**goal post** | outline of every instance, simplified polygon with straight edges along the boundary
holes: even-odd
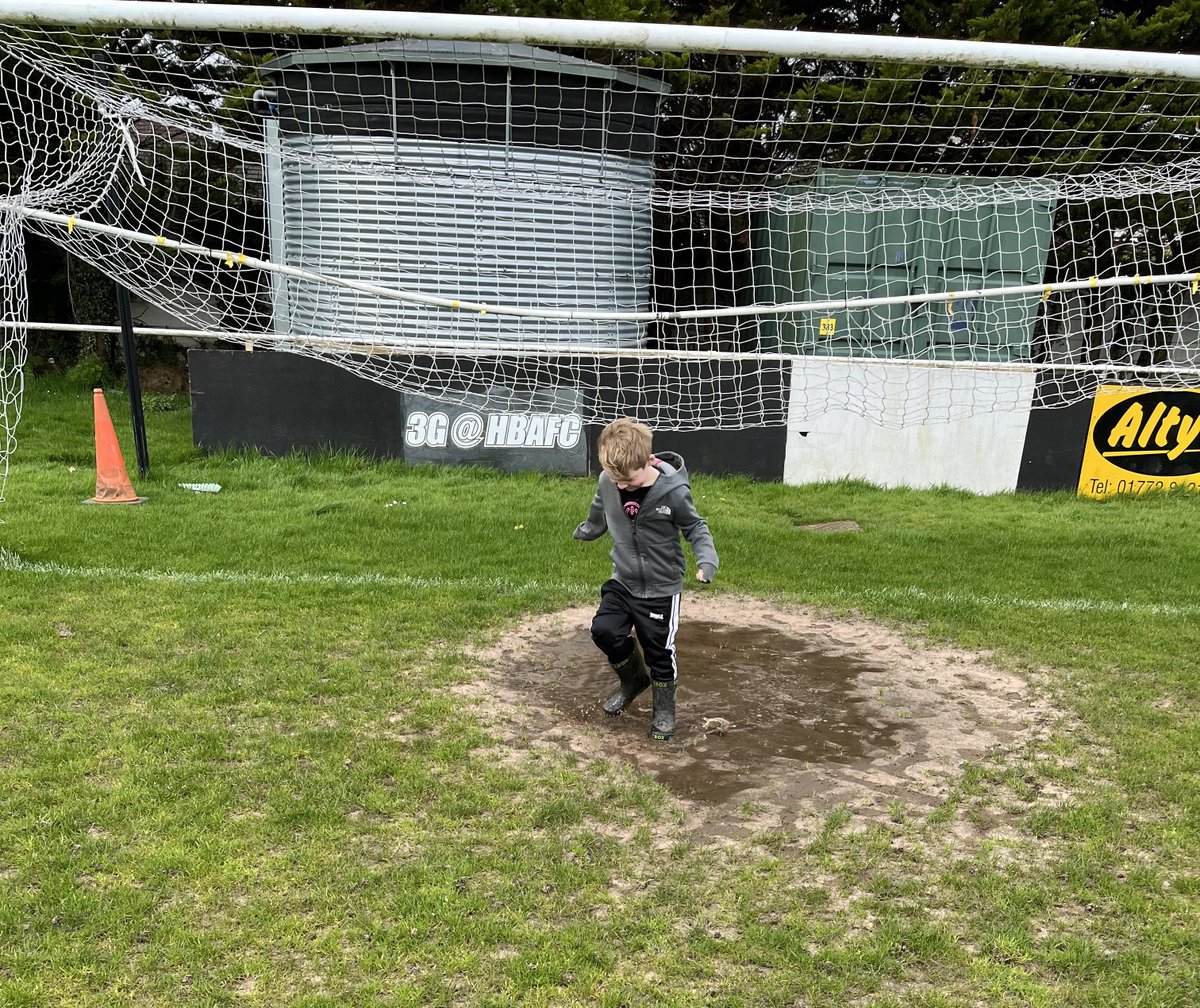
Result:
[[[1103,75],[1196,79],[1199,58],[1191,55],[1002,43],[694,25],[301,7],[293,8],[265,5],[183,4],[145,0],[41,0],[32,6],[19,0],[0,0],[0,17],[4,23],[85,29],[263,33],[368,38],[454,39],[651,52],[754,55],[996,68],[1037,69]]]
[[[208,4],[0,0],[0,131],[4,139],[0,202],[7,218],[89,262],[202,337],[317,357],[404,392],[477,406],[559,394],[589,423],[628,413],[673,430],[778,425],[839,409],[890,427],[1086,400],[1099,385],[1131,376],[1144,385],[1194,385],[1200,375],[1200,56],[717,27]],[[17,409],[27,309],[17,254],[4,255],[3,400],[7,425]]]

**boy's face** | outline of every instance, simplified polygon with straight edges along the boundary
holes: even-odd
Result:
[[[660,473],[649,461],[645,466],[628,473],[619,473],[609,469],[605,470],[619,490],[636,490],[651,485]]]

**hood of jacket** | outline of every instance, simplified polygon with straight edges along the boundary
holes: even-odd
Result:
[[[671,451],[666,451],[659,453],[655,453],[655,458],[660,475],[650,487],[646,499],[646,504],[658,497],[667,495],[673,490],[681,486],[690,488],[690,483],[684,460],[678,453]]]

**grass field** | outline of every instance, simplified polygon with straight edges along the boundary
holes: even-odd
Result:
[[[1200,497],[1183,494],[1096,502],[1066,494],[977,497],[955,491],[884,491],[856,482],[797,487],[695,477],[693,490],[721,548],[722,568],[714,589],[862,615],[976,650],[1026,674],[1065,714],[1060,728],[1028,749],[966,767],[944,806],[860,829],[846,809],[834,809],[808,840],[774,832],[732,845],[705,844],[682,833],[662,850],[680,817],[674,797],[620,762],[592,766],[566,755],[498,753],[478,715],[446,688],[480,674],[465,652],[527,615],[590,602],[608,570],[605,547],[570,539],[592,493],[591,480],[402,466],[335,454],[311,459],[199,454],[191,445],[186,398],[149,401],[150,477],[134,480],[148,505],[83,507],[94,488],[90,391],[35,384],[28,392],[0,527],[0,1006],[323,1005],[1133,1006],[1191,1008],[1200,998]],[[812,536],[798,524],[854,519],[862,534]],[[964,844],[956,822],[1006,822],[1005,831]],[[108,394],[128,460],[132,456],[125,399]],[[189,493],[179,482],[219,482],[220,494]]]

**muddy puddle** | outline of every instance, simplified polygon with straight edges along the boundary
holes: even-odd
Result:
[[[1019,675],[992,666],[985,656],[926,646],[872,623],[777,608],[759,601],[726,596],[686,597],[676,645],[679,671],[677,734],[668,744],[647,737],[652,701],[648,690],[623,715],[608,717],[599,707],[616,680],[589,637],[592,609],[579,608],[537,617],[477,656],[487,665],[486,679],[465,688],[479,706],[490,710],[494,732],[517,747],[531,741],[568,750],[588,759],[625,760],[707,814],[710,820],[745,818],[747,808],[758,809],[756,825],[801,828],[838,804],[875,815],[902,805],[927,810],[943,800],[967,763],[1015,749],[1050,718]]]
[[[817,643],[770,629],[754,629],[693,620],[681,627],[677,637],[680,675],[677,693],[677,734],[669,744],[652,743],[663,750],[655,762],[655,776],[680,796],[719,803],[760,782],[768,766],[786,774],[822,763],[845,763],[882,756],[895,748],[895,736],[902,723],[858,696],[858,681],[869,665],[862,660],[823,652]],[[564,640],[544,662],[535,662],[524,675],[567,720],[606,732],[628,752],[639,752],[652,714],[649,689],[627,711],[617,717],[605,715],[598,704],[617,682],[589,639]]]

